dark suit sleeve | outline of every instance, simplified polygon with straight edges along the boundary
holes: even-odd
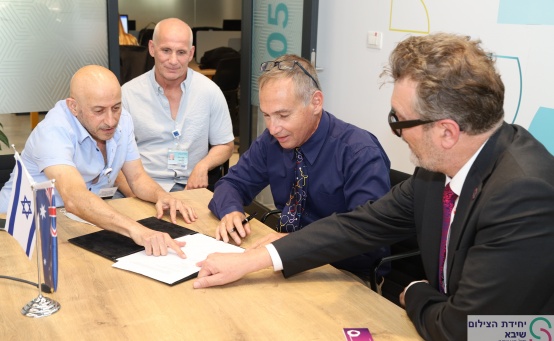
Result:
[[[551,299],[554,286],[554,258],[551,253],[554,243],[554,187],[541,179],[528,177],[523,179],[496,180],[496,183],[488,184],[488,193],[483,192],[464,228],[463,237],[454,251],[451,278],[449,278],[449,289],[453,294],[448,297],[439,293],[435,288],[423,283],[416,284],[409,288],[405,296],[407,313],[418,331],[427,340],[445,340],[466,339],[468,315],[519,315],[554,314],[554,306]]]
[[[414,235],[412,189],[411,180],[406,180],[401,186],[397,186],[382,198],[373,203],[369,202],[347,213],[335,214],[317,221],[292,234],[278,240],[273,243],[281,258],[284,267],[283,274],[287,277],[303,271],[376,249]]]

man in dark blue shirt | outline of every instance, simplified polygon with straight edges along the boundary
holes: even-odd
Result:
[[[304,205],[295,211],[300,224],[293,228],[282,223],[277,228],[281,233],[275,235],[275,239],[334,213],[347,212],[367,202],[376,200],[390,190],[389,172],[391,163],[376,137],[366,131],[342,121],[323,110],[323,94],[319,87],[315,70],[307,60],[293,55],[285,55],[276,60],[262,64],[262,74],[259,79],[260,97],[260,106],[267,128],[241,157],[238,162],[215,186],[214,196],[209,205],[210,209],[221,221],[216,231],[216,239],[228,242],[231,237],[238,244],[250,234],[250,227],[241,223],[245,216],[243,207],[250,204],[256,195],[269,184],[275,205],[280,210],[289,210],[288,199],[294,196],[290,191],[295,180],[295,150],[298,146],[303,155],[303,170],[307,176]],[[389,254],[388,246],[378,250],[331,264],[365,277],[374,261]]]

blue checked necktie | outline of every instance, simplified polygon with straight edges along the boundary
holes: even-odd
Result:
[[[439,289],[441,293],[445,293],[444,263],[446,259],[447,247],[448,234],[451,223],[451,217],[455,202],[458,196],[451,190],[450,184],[447,184],[444,189],[443,196],[443,214],[442,233],[440,249],[439,262]]]
[[[308,177],[307,170],[304,163],[304,156],[298,146],[295,150],[295,176],[288,201],[283,209],[279,223],[279,232],[286,233],[290,233],[302,228],[300,224],[301,217],[304,212],[307,193],[307,179]]]

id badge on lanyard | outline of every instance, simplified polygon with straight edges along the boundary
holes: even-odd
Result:
[[[101,188],[99,189],[97,194],[100,198],[105,199],[109,199],[113,197],[119,187],[115,186],[113,187],[109,187]],[[111,183],[111,181],[110,176],[112,172],[112,167],[107,167],[109,168],[104,169],[102,173],[95,179],[93,180],[93,184],[96,184],[99,180],[100,182],[101,177],[107,177],[107,183],[108,187]]]
[[[186,170],[188,163],[188,151],[183,149],[180,145],[181,132],[176,128],[172,133],[172,135],[175,139],[174,148],[169,148],[167,155],[167,161],[168,169],[175,170]]]

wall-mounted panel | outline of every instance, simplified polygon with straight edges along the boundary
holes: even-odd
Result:
[[[108,67],[108,49],[107,0],[59,0],[55,1],[43,0],[24,0],[10,1],[0,0],[0,113],[47,111],[59,100],[68,97],[70,79],[74,72],[84,65],[96,64]]]

